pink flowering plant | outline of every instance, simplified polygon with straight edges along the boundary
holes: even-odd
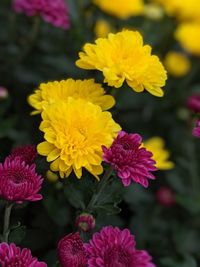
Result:
[[[0,267],[196,267],[200,266],[200,164],[200,59],[199,26],[200,4],[196,1],[136,0],[132,1],[84,0],[2,0],[0,6],[0,185]]]

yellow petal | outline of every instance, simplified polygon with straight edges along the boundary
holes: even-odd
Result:
[[[47,156],[51,151],[55,149],[55,146],[51,144],[48,142],[45,141],[43,142],[39,144],[38,143],[37,150],[40,155]]]

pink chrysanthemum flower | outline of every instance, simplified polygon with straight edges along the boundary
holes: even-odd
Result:
[[[8,156],[3,163],[0,163],[0,197],[6,200],[10,201],[14,201],[18,203],[21,203],[26,200],[31,201],[37,201],[42,199],[42,195],[38,193],[41,188],[41,185],[43,181],[40,174],[39,176],[34,169],[36,168],[35,164],[30,165],[30,166],[20,159],[20,157],[16,157],[12,160]]]
[[[132,180],[133,181],[142,185],[145,187],[148,187],[148,179],[155,179],[154,175],[150,172],[157,170],[155,166],[156,162],[152,158],[152,153],[146,150],[142,145],[142,137],[138,134],[129,134],[123,131],[120,131],[117,137],[110,148],[102,147],[104,153],[103,157],[104,161],[108,163],[117,171],[117,175],[121,178],[124,186],[129,186]]]
[[[70,24],[69,25],[68,9],[64,0],[13,0],[13,6],[15,11],[19,13],[24,13],[28,16],[32,16],[39,15],[47,22],[57,27],[63,28],[64,29],[68,29]]]
[[[29,165],[33,164],[37,156],[37,154],[36,147],[32,145],[27,145],[23,146],[20,146],[13,149],[10,156],[8,157],[13,160],[16,157],[20,157],[22,161],[26,161],[24,162]]]
[[[191,111],[195,112],[200,113],[200,94],[194,94],[190,96],[187,100],[187,106]]]
[[[87,261],[86,257],[86,253],[83,246],[83,243],[78,232],[74,234],[69,234],[59,241],[57,249],[59,260],[62,267],[86,267]]]
[[[192,133],[194,137],[199,138],[200,138],[200,120],[198,120],[195,127],[193,129]]]
[[[0,266],[3,267],[13,267],[17,266],[22,267],[47,267],[47,264],[43,262],[39,262],[36,257],[32,257],[31,252],[30,250],[26,248],[22,249],[21,248],[16,246],[14,243],[10,244],[5,243],[1,243],[0,246]]]
[[[128,229],[121,230],[117,227],[108,226],[103,228],[99,233],[95,233],[89,243],[84,245],[87,252],[88,260],[88,267],[103,267],[101,266],[108,267],[155,267],[155,265],[150,262],[151,258],[146,251],[139,251],[135,249],[135,245],[136,245],[134,237],[130,233]]]

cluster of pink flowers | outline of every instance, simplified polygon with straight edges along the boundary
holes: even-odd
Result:
[[[36,151],[34,147],[30,146],[23,146],[25,147],[20,147],[13,150],[13,153],[5,159],[4,163],[0,163],[0,197],[8,201],[13,201],[17,203],[21,203],[24,201],[37,201],[42,199],[42,195],[38,193],[41,187],[43,180],[41,176],[36,173],[36,165],[33,163],[36,157]]]
[[[30,250],[26,248],[22,249],[21,248],[16,246],[14,243],[10,244],[5,243],[1,243],[0,246],[0,266],[3,267],[18,267],[47,267],[47,264],[43,262],[40,262],[36,259],[38,258],[33,257]]]
[[[144,267],[156,267],[151,261],[152,259],[148,252],[143,250],[136,250],[136,243],[134,237],[128,229],[121,230],[117,227],[108,226],[103,228],[100,232],[94,234],[92,238],[89,242],[84,245],[78,233],[68,235],[61,240],[58,245],[58,256],[62,267],[66,267],[70,266],[77,267]]]
[[[120,131],[117,137],[114,141],[110,148],[102,147],[104,153],[103,157],[104,161],[110,164],[117,173],[117,174],[122,180],[123,186],[129,186],[131,183],[133,181],[142,185],[145,187],[148,187],[148,179],[155,179],[154,175],[150,172],[158,170],[155,166],[156,162],[152,158],[153,154],[145,149],[142,145],[142,137],[138,134],[129,134],[123,131]]]
[[[47,22],[57,27],[63,28],[64,29],[68,29],[70,25],[69,23],[68,10],[67,6],[64,0],[13,0],[13,6],[15,11],[20,13],[24,13],[28,16],[32,16],[39,15]]]

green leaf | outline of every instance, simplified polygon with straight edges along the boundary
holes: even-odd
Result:
[[[105,213],[107,215],[111,215],[120,213],[121,209],[119,207],[112,203],[111,204],[107,203],[108,204],[105,204],[101,206],[94,206],[94,211],[98,212],[99,213]]]
[[[25,238],[26,232],[26,228],[25,226],[21,226],[14,229],[14,230],[10,232],[9,237],[9,242],[13,242],[13,243],[17,244],[21,243],[24,238]]]
[[[74,184],[73,184],[69,182],[65,184],[64,189],[64,193],[67,199],[72,206],[78,209],[81,208],[79,209],[84,209],[85,207],[84,201],[82,197],[81,192],[76,188],[75,188]]]

